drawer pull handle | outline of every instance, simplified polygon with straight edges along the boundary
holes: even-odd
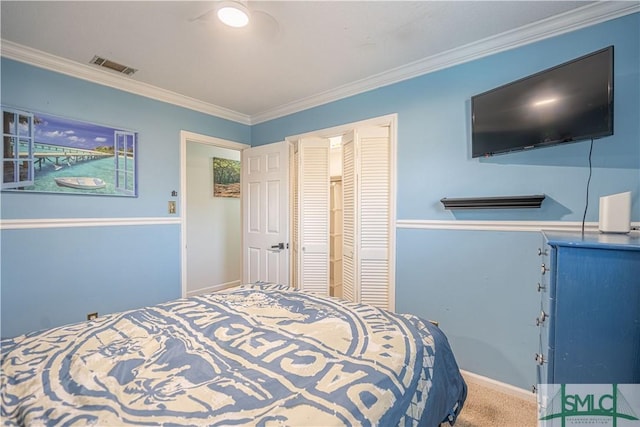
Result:
[[[538,353],[536,353],[535,356],[535,360],[539,365],[543,365],[546,361],[543,355]]]
[[[542,310],[540,316],[536,318],[536,326],[540,326],[548,317],[548,315],[543,311]]]

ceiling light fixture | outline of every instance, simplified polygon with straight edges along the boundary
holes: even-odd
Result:
[[[218,18],[225,24],[232,27],[239,28],[246,26],[249,21],[249,12],[246,6],[242,3],[238,1],[223,1],[220,5],[217,11]]]

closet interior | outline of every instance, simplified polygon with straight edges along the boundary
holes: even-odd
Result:
[[[341,144],[342,136],[330,138],[330,175],[331,179],[330,190],[330,251],[329,255],[330,259],[330,296],[342,297],[342,242],[343,207],[342,184],[342,146]]]

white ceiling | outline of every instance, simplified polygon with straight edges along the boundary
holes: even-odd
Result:
[[[256,123],[461,62],[638,10],[639,2],[523,1],[248,1],[252,15],[249,27],[240,29],[226,27],[215,19],[216,1],[11,1],[1,0],[2,55],[8,57],[162,99],[245,123]],[[105,72],[88,63],[95,54],[139,70],[131,77]]]

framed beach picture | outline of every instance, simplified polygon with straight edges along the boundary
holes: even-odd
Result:
[[[240,162],[241,161],[214,157],[213,160],[213,193],[214,197],[240,198]]]
[[[24,111],[2,106],[3,134],[2,191],[33,192],[119,196],[137,197],[137,133],[127,130],[73,120],[42,113]]]

